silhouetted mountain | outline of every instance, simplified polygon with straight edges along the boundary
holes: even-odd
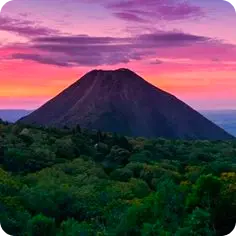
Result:
[[[5,121],[11,122],[15,122],[21,118],[31,113],[33,111],[28,110],[14,109],[9,110],[5,109],[1,109],[0,112],[0,119],[4,120]]]
[[[168,138],[215,139],[229,139],[233,138],[232,136],[197,112],[174,96],[152,85],[133,72],[127,69],[119,69],[114,71],[94,70],[88,73],[61,93],[34,112],[19,121],[24,123],[63,127],[61,126],[67,126],[72,127],[78,124],[83,128],[92,129],[100,129],[104,131],[116,132],[128,136],[163,137]]]

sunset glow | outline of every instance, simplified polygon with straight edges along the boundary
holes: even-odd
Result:
[[[236,109],[236,32],[234,26],[236,22],[236,15],[232,6],[227,2],[220,0],[189,0],[185,2],[178,0],[172,0],[168,2],[160,0],[131,0],[127,1],[117,0],[86,1],[62,0],[59,5],[57,0],[46,1],[14,0],[5,5],[0,15],[0,109],[13,108],[34,109],[56,95],[87,72],[93,69],[116,69],[122,67],[126,67],[132,70],[154,85],[175,95],[196,109]]]

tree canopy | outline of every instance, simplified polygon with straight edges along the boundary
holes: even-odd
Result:
[[[24,236],[49,236],[53,235],[60,236],[94,235],[99,236],[113,235],[118,236],[132,235],[143,236],[162,235],[219,236],[228,234],[234,227],[236,220],[236,141],[196,141],[134,138],[96,131],[83,130],[79,125],[74,129],[65,128],[61,129],[45,128],[0,122],[0,221],[3,228],[9,235]]]

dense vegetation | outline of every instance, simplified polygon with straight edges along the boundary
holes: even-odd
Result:
[[[227,234],[232,230],[236,220],[236,141],[188,141],[157,139],[149,140],[142,138],[127,138],[112,134],[93,131],[81,130],[79,126],[70,131],[67,127],[63,129],[41,128],[11,124],[0,122],[0,221],[3,228],[7,233],[13,235],[41,236],[54,235],[63,236],[118,235],[150,236],[155,235],[171,236],[202,235],[206,236]]]

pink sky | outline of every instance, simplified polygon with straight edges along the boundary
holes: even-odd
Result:
[[[122,67],[126,67],[134,71],[151,83],[175,95],[196,109],[236,109],[236,31],[234,26],[236,22],[236,13],[230,4],[221,0],[190,0],[186,1],[178,0],[130,0],[126,1],[116,0],[84,0],[77,1],[73,0],[40,0],[36,1],[28,0],[15,0],[5,5],[0,15],[0,109],[18,108],[29,109],[34,109],[41,105],[78,79],[85,73],[95,68],[108,69],[116,69]]]

